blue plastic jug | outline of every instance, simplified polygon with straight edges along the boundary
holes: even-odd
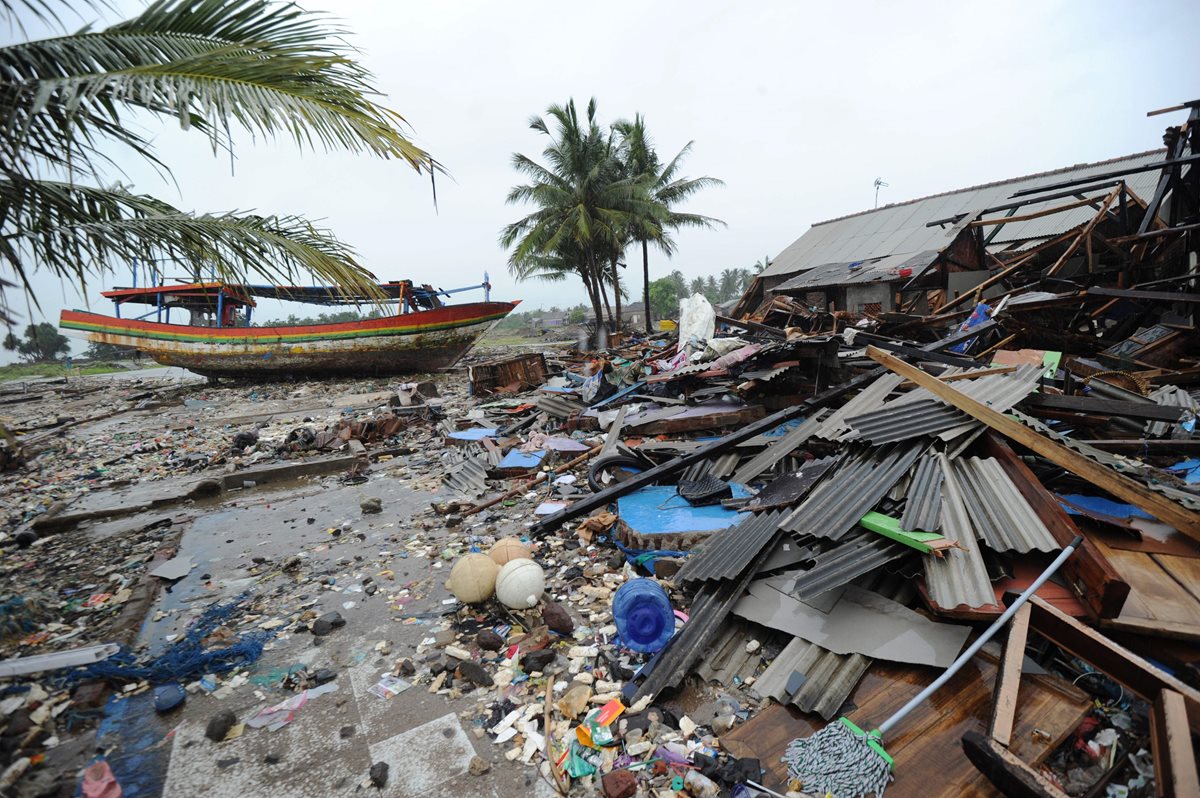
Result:
[[[658,583],[649,578],[637,578],[627,582],[619,588],[614,596],[612,608],[616,626],[624,644],[631,649],[644,653],[653,653],[663,649],[674,632],[674,619],[673,608],[666,593]]]

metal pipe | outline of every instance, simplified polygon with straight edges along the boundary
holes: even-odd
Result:
[[[1083,541],[1083,536],[1076,536],[1070,545],[1066,547],[1050,565],[969,648],[965,651],[932,683],[912,699],[897,712],[881,724],[873,735],[882,736],[953,677],[1016,613],[1028,600],[1065,562]]]

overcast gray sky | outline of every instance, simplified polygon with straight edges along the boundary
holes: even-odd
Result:
[[[415,140],[448,166],[453,178],[439,181],[436,211],[427,181],[399,164],[349,154],[301,152],[289,143],[238,138],[233,174],[227,157],[216,158],[200,136],[183,132],[170,120],[155,128],[160,154],[173,170],[178,189],[135,160],[126,164],[137,188],[198,212],[238,209],[320,218],[360,252],[364,264],[383,279],[408,278],[445,287],[477,283],[489,272],[497,299],[524,299],[526,309],[579,303],[585,294],[573,285],[513,282],[496,239],[501,227],[526,212],[503,202],[517,178],[508,165],[513,151],[539,156],[543,143],[526,121],[551,103],[597,97],[603,122],[644,113],[661,154],[668,157],[690,140],[696,141],[685,173],[720,177],[727,185],[699,195],[689,209],[726,220],[726,230],[680,232],[674,259],[651,253],[652,278],[677,268],[689,276],[706,275],[775,255],[815,222],[871,207],[876,176],[891,184],[880,193],[880,204],[1158,147],[1162,129],[1180,116],[1146,118],[1145,111],[1200,97],[1191,47],[1200,23],[1200,2],[873,3],[573,2],[400,2],[396,0],[309,0],[301,4],[342,18],[390,106],[410,120]],[[56,321],[59,308],[83,306],[78,293],[42,276],[38,294],[46,317]],[[92,292],[129,281],[120,273],[90,287]],[[121,12],[136,13],[137,0],[115,0]],[[265,303],[261,313],[274,318],[282,308]],[[109,313],[109,304],[92,297],[92,307]]]

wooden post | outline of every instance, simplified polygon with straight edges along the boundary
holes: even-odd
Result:
[[[1018,693],[1022,666],[1028,633],[1031,609],[1026,603],[1018,610],[1009,623],[1008,637],[998,669],[993,698],[992,714],[989,725],[989,732],[993,740],[1005,747],[1009,745],[1016,713]]]
[[[1187,712],[1183,696],[1174,690],[1162,689],[1155,699],[1151,716],[1151,746],[1154,758],[1156,795],[1165,798],[1176,796],[1200,796],[1200,784],[1187,721]]]
[[[899,375],[903,376],[993,429],[1118,498],[1129,502],[1194,539],[1200,542],[1200,515],[1153,491],[1141,483],[1096,462],[978,402],[921,370],[871,345],[867,350],[868,356]]]

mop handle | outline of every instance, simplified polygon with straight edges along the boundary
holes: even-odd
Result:
[[[881,724],[874,734],[881,737],[941,687],[965,665],[1009,620],[1020,608],[1059,568],[1071,555],[1082,542],[1082,536],[1076,536],[1072,543],[1066,547],[1048,567],[978,639],[966,650],[932,683],[912,699],[903,707]]]

